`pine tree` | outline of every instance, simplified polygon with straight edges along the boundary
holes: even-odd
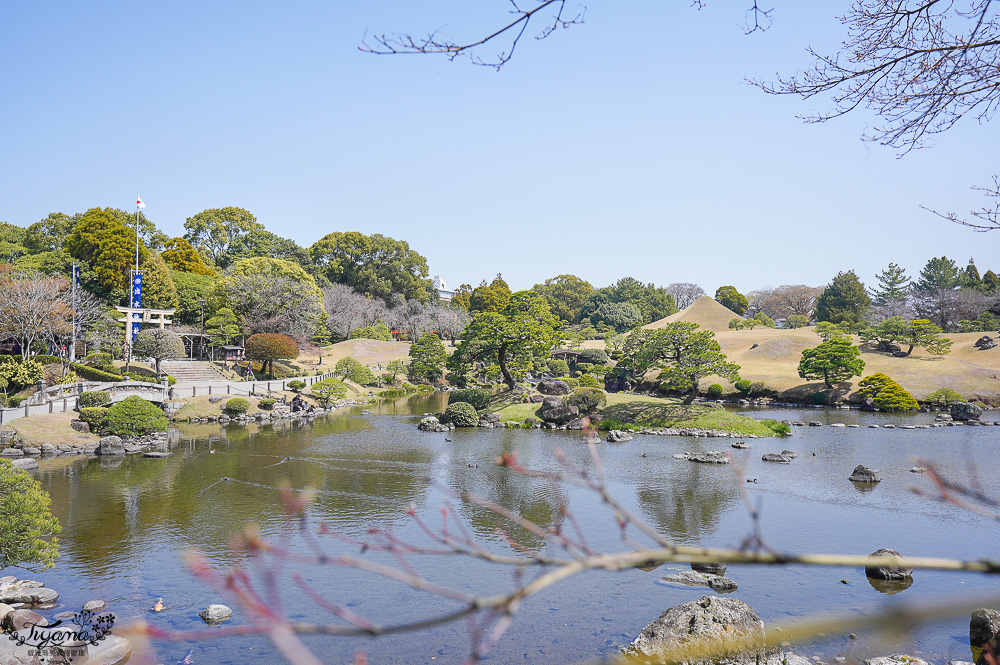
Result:
[[[890,263],[887,269],[878,274],[876,278],[879,284],[878,288],[868,289],[875,305],[881,306],[893,301],[905,301],[908,295],[911,281],[910,277],[906,276],[905,270],[894,263]]]
[[[967,266],[960,274],[959,279],[961,286],[965,288],[979,289],[981,285],[982,281],[978,270],[974,263],[974,259],[970,258]]]
[[[870,306],[871,301],[864,286],[853,271],[838,273],[817,299],[816,308],[816,317],[818,321],[828,321],[834,323],[848,323],[855,324],[861,321],[863,315]]]

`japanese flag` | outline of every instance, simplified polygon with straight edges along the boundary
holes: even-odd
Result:
[[[137,208],[145,208],[146,206],[142,199],[137,194],[137,200],[136,202]]]

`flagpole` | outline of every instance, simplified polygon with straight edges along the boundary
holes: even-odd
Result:
[[[135,261],[135,271],[138,272],[139,268],[139,211],[140,209],[139,202],[142,198],[137,195],[136,220],[136,238]]]

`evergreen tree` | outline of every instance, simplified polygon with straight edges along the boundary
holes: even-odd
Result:
[[[919,279],[914,285],[915,290],[923,292],[931,291],[935,289],[956,289],[960,284],[959,269],[954,261],[942,255],[942,257],[930,259],[920,273]]]
[[[143,307],[158,309],[175,309],[178,305],[178,295],[169,267],[160,254],[151,254],[141,267],[144,273],[143,278]]]
[[[714,299],[721,304],[732,311],[741,316],[746,312],[749,305],[748,299],[743,295],[738,292],[734,286],[722,286],[717,289]]]
[[[58,539],[48,537],[61,531],[58,520],[50,512],[51,499],[40,483],[24,470],[16,468],[6,459],[0,459],[0,570],[12,566],[18,566],[34,570],[52,567],[58,554]],[[39,568],[32,568],[31,564],[37,564]]]
[[[985,293],[992,294],[997,292],[1000,287],[1000,278],[993,270],[988,270],[983,276],[980,289]]]
[[[444,346],[437,334],[429,332],[423,334],[418,340],[411,345],[409,352],[410,359],[409,376],[412,382],[425,381],[433,382],[442,376],[448,356]]]
[[[822,379],[827,388],[834,388],[834,383],[848,380],[853,376],[860,376],[866,363],[860,358],[860,350],[847,337],[834,337],[823,342],[818,346],[812,349],[805,349],[802,354],[798,369],[799,377],[807,379]]]
[[[890,302],[905,301],[909,293],[911,278],[906,275],[904,269],[894,263],[890,263],[887,269],[878,274],[876,278],[880,286],[868,290],[875,305],[883,306]]]
[[[488,285],[483,281],[480,286],[473,290],[470,296],[468,310],[472,312],[499,312],[504,310],[511,299],[511,292],[509,287],[498,272],[495,279]]]
[[[962,288],[966,288],[979,289],[981,285],[982,280],[973,258],[970,258],[967,267],[959,274],[959,282]]]
[[[817,299],[816,306],[816,317],[818,321],[826,321],[834,323],[845,323],[856,324],[860,322],[865,312],[871,306],[871,301],[863,284],[852,270],[838,273]]]

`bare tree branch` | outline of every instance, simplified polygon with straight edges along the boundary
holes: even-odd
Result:
[[[530,9],[523,9],[516,0],[509,0],[512,8],[510,12],[514,18],[492,33],[478,39],[463,43],[444,38],[436,31],[423,38],[416,38],[409,34],[390,35],[380,34],[372,36],[375,45],[371,45],[364,39],[358,48],[363,52],[379,55],[420,54],[445,54],[450,61],[461,55],[467,55],[474,64],[499,70],[512,58],[517,46],[531,23],[543,10],[550,9],[554,12],[545,20],[542,29],[534,38],[544,39],[556,31],[584,22],[585,8],[570,19],[565,16],[566,0],[543,0]],[[494,58],[484,60],[475,53],[475,48],[509,38],[505,48],[499,51]]]

